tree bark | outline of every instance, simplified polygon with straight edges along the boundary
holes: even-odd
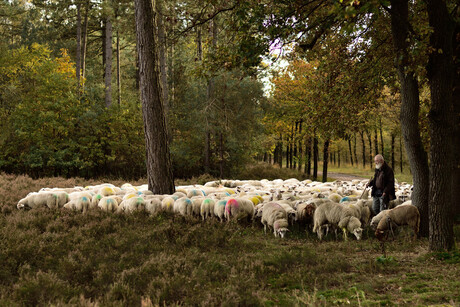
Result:
[[[391,166],[394,171],[395,169],[395,134],[393,133],[391,133]]]
[[[315,180],[316,182],[318,175],[318,139],[315,132],[313,144],[313,180]]]
[[[219,175],[221,179],[224,178],[224,149],[223,134],[221,131],[219,137],[220,137],[219,141],[220,145],[219,146],[220,152],[219,167],[219,171],[220,171]]]
[[[383,155],[383,152],[379,152],[378,139],[378,133],[377,129],[375,129],[374,140],[374,144],[375,152],[374,150],[375,155],[379,154],[379,153]]]
[[[330,140],[328,139],[324,142],[323,151],[323,171],[322,180],[323,182],[327,182],[327,178],[328,162],[329,150],[329,146]]]
[[[81,67],[82,71],[81,72],[81,76],[84,80],[85,79],[86,73],[86,61],[87,47],[88,19],[90,8],[90,1],[88,0],[86,2],[86,7],[84,21],[82,39],[82,50]],[[84,85],[83,88],[84,90]]]
[[[361,139],[362,145],[362,152],[363,164],[363,168],[367,167],[366,166],[366,152],[365,147],[364,132],[360,132]]]
[[[137,46],[139,61],[140,91],[142,104],[145,137],[146,141],[146,161],[149,190],[156,194],[173,194],[175,189],[167,135],[167,131],[164,108],[159,65],[158,44],[157,38],[155,34],[156,22],[156,17],[152,1],[148,0],[135,0],[135,11]]]
[[[302,168],[302,164],[304,160],[303,158],[302,141],[302,137],[301,139],[302,133],[302,118],[299,123],[299,135],[300,137],[298,143],[299,152],[298,159],[299,160],[298,167],[298,171],[300,172]]]
[[[427,155],[423,147],[420,132],[418,118],[420,108],[418,82],[415,73],[410,69],[409,56],[410,41],[409,37],[408,4],[408,0],[391,0],[391,9],[390,11],[392,35],[395,52],[396,66],[401,86],[401,106],[400,115],[401,129],[413,179],[414,189],[412,195],[412,202],[420,210],[420,235],[425,237],[428,236],[428,209],[429,173]]]
[[[296,120],[295,125],[295,127],[292,140],[293,142],[293,158],[292,156],[293,164],[293,169],[297,169],[297,135],[298,123]]]
[[[460,22],[457,22],[454,32],[453,39],[453,50],[455,62],[454,64],[453,93],[452,102],[453,100],[454,116],[454,123],[453,132],[454,137],[453,144],[453,153],[460,153]],[[460,159],[454,159],[453,166],[452,187],[455,187],[460,181]],[[454,201],[454,217],[460,218],[460,202]],[[453,189],[452,196],[453,200],[459,200],[460,198],[460,189]]]
[[[76,67],[77,88],[78,94],[80,91],[80,87],[81,67],[81,40],[82,36],[81,17],[81,4],[80,0],[77,4],[77,25],[76,42],[77,46],[76,47]]]
[[[372,139],[371,132],[368,132],[372,130],[370,130],[366,132],[368,138],[369,146],[369,159],[370,157],[369,161],[370,169],[374,168],[373,167],[373,162],[372,164],[373,159],[374,155],[373,157],[372,148]]]
[[[351,163],[352,167],[354,165],[353,156],[351,144],[351,138],[348,138],[348,143],[350,158]]]
[[[119,107],[121,104],[121,66],[120,59],[121,61],[120,50],[120,41],[119,32],[117,29],[116,33],[117,37],[116,43],[117,59],[117,100]]]
[[[112,49],[113,51],[112,44],[112,26],[111,17],[107,15],[105,25],[105,42],[104,46],[105,50],[104,57],[105,55],[105,72],[104,76],[105,84],[105,106],[108,108],[112,105],[112,84],[111,86],[112,79]]]
[[[308,135],[308,137],[306,137],[305,146],[305,150],[306,158],[304,171],[309,177],[311,174],[311,139]]]
[[[385,154],[384,149],[383,131],[382,122],[381,117],[380,119],[379,126],[380,138],[381,150],[381,154],[383,155]]]
[[[357,145],[356,134],[356,133],[354,135],[354,143],[353,141],[354,151],[355,163],[358,168],[359,163],[358,165]]]
[[[454,246],[453,219],[452,215],[453,209],[452,195],[445,191],[452,191],[452,167],[453,163],[452,142],[453,138],[452,131],[453,127],[452,123],[453,107],[452,101],[453,77],[452,40],[454,25],[447,9],[445,1],[426,0],[429,22],[433,30],[430,37],[430,44],[434,51],[430,53],[427,71],[431,94],[431,108],[429,113],[430,129],[430,165],[429,172],[430,176],[429,205],[429,240],[430,250],[437,251],[452,250]]]

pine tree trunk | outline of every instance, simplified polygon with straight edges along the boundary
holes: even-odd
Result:
[[[453,132],[454,137],[453,144],[453,153],[460,153],[460,22],[457,22],[453,37],[453,49],[455,61],[454,66],[454,76],[453,80],[454,84],[453,97],[452,97],[454,112],[453,125],[454,123]],[[453,163],[453,167],[452,186],[455,187],[460,181],[460,159],[454,159]],[[454,216],[460,219],[460,202],[454,201]],[[459,200],[460,198],[460,189],[453,188],[452,196],[453,200]]]
[[[385,154],[384,150],[384,146],[383,133],[382,121],[380,118],[380,123],[379,128],[380,136],[381,150],[381,154],[383,155]]]
[[[379,154],[378,138],[378,133],[377,129],[375,129],[374,140],[375,155]],[[383,152],[381,152],[379,153],[383,155]]]
[[[296,141],[297,137],[298,122],[295,122],[295,128],[293,136],[293,168],[296,169],[297,169],[297,139]]]
[[[414,189],[412,195],[412,203],[417,206],[420,212],[420,235],[425,237],[428,236],[428,231],[429,173],[427,155],[423,147],[420,132],[418,118],[420,108],[418,83],[417,78],[412,71],[408,69],[409,65],[409,50],[410,46],[408,12],[408,0],[391,0],[391,9],[390,13],[392,34],[396,60],[395,62],[401,86],[401,108],[400,113],[401,129],[413,179]]]
[[[108,109],[112,103],[112,84],[111,86],[112,78],[112,25],[111,18],[107,16],[105,24],[105,45],[104,43],[105,51],[105,71],[104,77],[105,83],[105,105]]]
[[[323,182],[327,182],[327,176],[329,153],[329,143],[330,143],[329,139],[324,142],[323,151],[323,173],[322,180]]]
[[[279,149],[279,154],[278,152],[279,159],[278,164],[279,162],[279,167],[282,168],[283,154],[283,143],[282,145],[283,141],[282,134],[280,134]]]
[[[120,51],[120,41],[119,32],[118,29],[116,33],[117,37],[116,43],[117,59],[117,91],[118,94],[117,97],[119,107],[121,104],[121,67],[120,58],[121,60]]]
[[[366,152],[365,147],[364,132],[360,132],[361,139],[362,145],[362,152],[363,164],[363,168],[367,167],[366,166]]]
[[[430,37],[430,44],[433,50],[442,50],[442,52],[430,52],[427,73],[430,85],[431,97],[431,108],[429,113],[430,129],[430,165],[429,172],[430,176],[429,207],[429,240],[430,250],[435,251],[453,250],[455,244],[453,228],[453,196],[445,191],[452,191],[452,175],[453,155],[452,150],[453,108],[452,99],[453,79],[452,38],[454,25],[444,1],[426,0],[429,22],[433,30]]]
[[[313,149],[313,180],[315,180],[316,182],[318,175],[318,139],[316,136],[316,132],[314,136]]]
[[[354,135],[354,143],[353,141],[354,151],[355,163],[357,167],[359,166],[358,162],[357,147],[356,132]]]
[[[163,91],[163,101],[165,110],[166,120],[167,127],[169,127],[168,120],[170,104],[169,103],[169,93],[167,77],[168,70],[167,72],[166,45],[166,36],[164,24],[162,1],[156,1],[157,13],[158,28],[159,50],[159,60],[161,75],[161,80]],[[171,141],[172,133],[171,131],[168,131],[168,136],[169,134],[168,140]]]
[[[367,131],[366,133],[368,138],[369,146],[369,156],[370,160],[369,158],[370,169],[374,168],[373,167],[373,166],[372,162],[374,157],[372,151],[372,139],[371,132]]]
[[[340,168],[341,164],[341,156],[340,145],[338,148],[337,160],[338,158],[338,168]]]
[[[304,161],[303,150],[302,141],[302,137],[300,137],[298,142],[299,154],[299,158],[298,171],[300,172],[302,169],[302,165]],[[302,136],[302,118],[299,123],[299,136]]]
[[[393,132],[391,135],[391,166],[394,171],[395,169],[395,135]]]
[[[400,152],[400,172],[403,173],[403,149],[402,140],[403,136],[401,135],[400,135],[400,140],[399,144]]]
[[[159,67],[158,42],[155,34],[156,20],[152,1],[148,0],[135,0],[135,11],[137,46],[139,61],[139,65],[140,87],[146,145],[146,160],[148,183],[149,190],[156,194],[173,194],[175,189],[168,143],[167,130],[164,109],[160,72],[158,68]]]
[[[86,77],[86,64],[87,44],[88,23],[88,19],[90,7],[90,1],[88,0],[86,2],[86,7],[84,21],[82,39],[82,51],[81,68],[82,70],[81,75],[83,79]],[[84,87],[83,85],[83,89],[84,91]]]
[[[80,87],[81,67],[81,40],[82,36],[81,17],[81,2],[77,2],[77,23],[76,44],[76,61],[75,65],[76,69],[77,87],[77,92],[80,93]]]
[[[220,153],[219,166],[219,175],[222,180],[224,177],[224,146],[223,137],[223,133],[221,132],[219,136],[219,149]]]
[[[305,172],[309,177],[311,174],[311,137],[307,137],[306,140],[306,145],[305,143],[306,149],[305,148],[306,155]]]
[[[348,143],[350,158],[351,163],[352,167],[354,165],[353,156],[351,144],[351,138],[348,138]]]

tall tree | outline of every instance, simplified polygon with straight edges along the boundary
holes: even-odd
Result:
[[[159,65],[159,48],[155,29],[157,28],[156,21],[155,7],[151,0],[135,0],[135,10],[137,46],[139,61],[140,89],[144,124],[144,129],[146,144],[146,158],[148,182],[149,189],[155,194],[171,194],[175,191],[168,141],[165,115],[164,108]]]
[[[111,106],[112,102],[112,60],[113,54],[112,39],[113,35],[112,26],[112,19],[110,13],[106,13],[105,19],[104,36],[105,40],[104,41],[104,65],[105,63],[104,71],[105,93],[105,105],[107,108]]]
[[[428,230],[429,173],[427,155],[424,149],[420,134],[419,121],[419,112],[420,108],[419,95],[419,87],[416,75],[410,63],[409,52],[412,40],[410,34],[409,13],[408,0],[391,0],[391,9],[389,9],[391,18],[391,28],[395,53],[395,61],[401,86],[401,108],[400,112],[401,126],[401,130],[413,177],[414,189],[412,195],[413,204],[418,207],[421,215],[420,230],[420,236],[428,236]]]
[[[453,74],[452,39],[454,31],[454,23],[448,11],[445,1],[427,0],[427,8],[429,19],[429,23],[433,30],[430,37],[430,45],[433,51],[429,54],[429,60],[427,69],[431,94],[431,108],[429,113],[431,142],[430,143],[430,170],[429,209],[429,235],[430,249],[436,251],[451,250],[454,246],[452,196],[445,191],[452,191],[452,167],[453,163],[452,146],[453,137],[452,133],[453,111],[452,96]]]

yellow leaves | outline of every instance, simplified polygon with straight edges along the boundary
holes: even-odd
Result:
[[[71,78],[75,76],[76,73],[74,65],[71,61],[70,63],[70,57],[66,49],[61,49],[61,57],[54,60],[58,63],[57,72],[63,75],[67,78]]]

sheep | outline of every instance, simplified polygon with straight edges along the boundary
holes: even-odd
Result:
[[[380,212],[371,219],[371,221],[370,225],[372,229],[376,230],[378,224],[383,217],[389,210],[390,209],[387,209]]]
[[[322,204],[315,210],[314,217],[314,225],[313,232],[317,233],[319,239],[322,240],[323,233],[322,231],[323,225],[327,224],[331,224],[333,226],[339,226],[343,230],[344,234],[345,240],[347,239],[347,230],[354,234],[358,240],[360,240],[362,231],[361,222],[357,218],[353,216],[353,212],[348,208],[339,204],[330,201]],[[353,219],[348,217],[352,216]],[[355,219],[358,221],[357,223]]]
[[[219,220],[221,223],[224,219],[225,213],[225,209],[227,202],[228,199],[222,199],[215,203],[214,210],[214,214]]]
[[[229,221],[233,217],[240,219],[246,217],[249,221],[253,219],[254,215],[254,205],[250,199],[244,198],[232,198],[227,201],[224,214],[225,218]]]
[[[91,200],[90,206],[90,210],[91,209],[97,208],[100,201],[103,197],[101,194],[97,194],[93,195],[93,196]]]
[[[145,210],[151,215],[152,215],[162,210],[162,201],[158,198],[151,198],[145,201]]]
[[[173,197],[170,197],[168,196],[164,198],[163,199],[161,203],[162,203],[162,210],[169,212],[173,212],[174,210],[174,205],[175,201]]]
[[[279,236],[283,239],[288,230],[287,225],[288,227],[287,214],[283,207],[278,204],[274,202],[269,203],[265,204],[262,214],[262,223],[264,226],[264,232],[266,233],[267,226],[273,229],[275,237]]]
[[[339,203],[342,198],[342,196],[340,194],[336,193],[331,193],[327,198],[332,201],[338,203]]]
[[[59,208],[59,202],[58,195],[54,193],[50,192],[44,192],[40,193],[31,193],[27,196],[19,201],[17,205],[17,209],[32,209],[40,207],[47,207],[51,209],[55,209]]]
[[[191,198],[192,202],[192,215],[197,217],[201,216],[201,205],[204,199],[204,197],[196,196]]]
[[[387,211],[383,216],[377,226],[375,233],[376,237],[380,240],[386,239],[387,235],[386,231],[394,226],[408,225],[413,228],[414,232],[414,238],[416,239],[418,234],[420,221],[420,215],[419,211],[416,206],[411,205],[407,204],[408,205],[401,205]]]
[[[118,206],[120,202],[122,201],[118,202],[116,198],[112,197],[104,197],[99,200],[97,207],[106,212],[116,212],[118,208]],[[121,198],[117,199],[120,200],[120,199]]]
[[[281,201],[277,202],[277,203],[284,208],[287,214],[287,217],[290,225],[293,225],[297,220],[297,211],[289,204],[285,202]]]
[[[174,211],[184,216],[192,216],[193,206],[192,200],[186,197],[182,197],[184,198],[180,198],[174,202]]]
[[[316,209],[316,205],[311,203],[301,203],[297,205],[297,221],[303,225],[307,226],[308,225],[313,225],[313,219],[314,213]]]
[[[86,196],[80,196],[82,197],[72,199],[63,206],[63,208],[75,211],[86,213],[88,209],[90,206],[90,199]]]
[[[145,209],[145,200],[141,197],[133,197],[128,199],[124,199],[119,205],[116,213],[127,212],[141,211]]]
[[[352,211],[353,215],[354,216],[360,220],[363,226],[366,226],[369,222],[371,214],[371,212],[366,202],[362,200],[357,201],[359,202],[348,204],[343,204],[341,205],[347,206]]]
[[[214,210],[215,202],[213,199],[209,198],[206,198],[202,201],[200,209],[200,214],[203,220],[203,221],[210,218],[214,215]]]
[[[116,193],[114,187],[108,186],[104,186],[99,189],[98,194],[102,194],[100,195],[105,196],[115,195]]]

